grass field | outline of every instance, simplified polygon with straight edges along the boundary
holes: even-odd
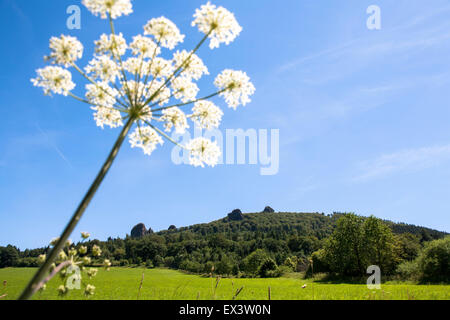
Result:
[[[297,276],[286,277],[274,279],[221,279],[215,292],[216,279],[186,274],[177,271],[165,269],[114,268],[109,271],[100,270],[97,276],[89,282],[96,287],[95,295],[87,299],[106,299],[110,300],[137,299],[143,272],[144,279],[139,299],[158,299],[169,300],[173,299],[188,300],[232,299],[237,289],[244,287],[236,300],[263,300],[268,299],[268,286],[270,289],[272,299],[300,300],[321,299],[346,299],[351,300],[358,299],[443,299],[450,300],[450,285],[420,285],[404,283],[386,283],[381,285],[381,290],[371,291],[367,289],[366,285],[358,284],[333,284],[301,279]],[[7,268],[0,270],[0,296],[8,294],[1,299],[15,299],[35,272],[34,268]],[[63,298],[58,296],[56,289],[61,283],[60,278],[56,277],[48,284],[44,292],[36,294],[35,299],[86,299],[81,290],[73,290]],[[303,284],[307,284],[306,288],[302,288]],[[6,279],[7,285],[3,285]]]

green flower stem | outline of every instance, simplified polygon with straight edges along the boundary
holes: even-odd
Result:
[[[78,223],[86,209],[96,192],[110,168],[118,153],[122,144],[126,137],[134,122],[134,118],[130,117],[123,128],[103,166],[81,202],[75,212],[59,239],[51,251],[43,265],[41,266],[20,296],[18,300],[28,300],[34,295],[39,288],[39,285],[44,278],[48,273],[52,264],[60,251],[64,248],[66,242]]]
[[[187,63],[188,63],[193,54],[195,54],[202,45],[207,39],[213,30],[210,30],[202,39],[197,45],[190,53],[189,55],[176,70],[172,73],[170,77],[166,79],[166,80],[152,95],[144,104],[145,105],[153,101],[152,100],[158,95],[161,90],[169,84],[174,77],[174,75],[176,79],[179,75],[179,73],[176,77],[177,72],[183,69],[186,64]]]
[[[72,264],[72,261],[70,260],[66,261],[65,261],[60,264],[43,280],[36,286],[36,291],[40,290],[40,289],[57,274],[63,269],[68,266]]]
[[[121,101],[119,100],[121,99],[115,99],[117,98],[113,96],[106,90],[93,80],[84,72],[80,69],[76,63],[72,62],[72,66],[85,78],[94,85],[101,90],[106,94],[113,98],[121,105],[125,108],[127,108],[126,104]]]
[[[172,105],[171,106],[163,107],[151,110],[152,112],[152,113],[176,107],[179,107],[195,103],[200,101],[209,99],[222,93],[228,90],[229,89],[225,88],[217,92],[201,98],[186,102]]]
[[[114,52],[114,48],[112,48],[111,52],[113,56],[113,58],[117,60],[119,62],[124,82],[125,80],[125,85],[126,93],[128,97],[130,104],[131,105],[133,105],[133,99],[132,99],[130,90],[128,86],[128,81],[126,75],[125,70],[123,66],[123,61],[118,51],[117,54],[117,58]],[[116,35],[113,21],[110,11],[108,15],[109,17],[109,23],[112,35],[113,43],[113,44],[116,48],[116,38],[115,40]]]
[[[118,110],[126,113],[128,110],[118,105],[114,105],[114,107],[110,107],[97,104],[88,101],[82,98],[81,98],[70,92],[68,92],[68,95],[73,98],[81,102],[91,105],[91,106],[100,107],[113,110]]]
[[[171,142],[176,145],[182,148],[182,149],[189,150],[186,147],[178,143],[165,133],[161,130],[147,121],[145,119],[144,122],[156,131],[162,135]]]

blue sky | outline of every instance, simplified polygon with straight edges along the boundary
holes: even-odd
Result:
[[[277,175],[262,176],[258,165],[224,165],[205,169],[173,164],[170,157],[172,146],[167,143],[149,157],[125,144],[110,172],[76,230],[89,231],[96,238],[123,236],[139,221],[156,230],[166,229],[169,225],[184,226],[219,219],[235,208],[248,212],[260,211],[268,204],[278,211],[319,212],[348,211],[450,231],[450,110],[448,101],[450,97],[450,4],[446,1],[399,0],[297,1],[229,1],[212,1],[234,12],[244,31],[231,45],[212,50],[205,46],[199,53],[212,74],[201,81],[202,93],[208,93],[215,75],[225,68],[241,69],[247,72],[257,89],[252,103],[235,111],[227,108],[221,129],[280,129],[280,167]],[[60,233],[101,166],[119,131],[96,127],[88,106],[61,96],[47,97],[29,82],[36,69],[45,65],[41,58],[48,53],[48,40],[52,35],[69,34],[78,37],[86,46],[82,66],[92,57],[93,41],[108,30],[105,21],[94,17],[82,6],[82,30],[68,30],[66,8],[79,0],[0,0],[0,31],[3,44],[0,53],[0,90],[2,117],[0,131],[0,245],[13,244],[22,248],[42,246]],[[193,11],[206,1],[158,1],[134,0],[134,14],[116,20],[116,26],[128,39],[141,32],[142,26],[151,18],[163,15],[176,23],[187,38],[181,48],[191,49],[202,36],[191,24]],[[381,8],[382,30],[368,30],[366,8],[373,3]],[[78,87],[75,91],[81,95],[84,82],[75,76]]]

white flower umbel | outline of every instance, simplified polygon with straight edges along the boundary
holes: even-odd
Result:
[[[143,61],[141,58],[131,57],[129,58],[123,63],[124,69],[133,75],[137,75],[141,73],[143,69],[144,70],[148,70],[149,68],[149,64],[147,61]]]
[[[84,292],[86,296],[90,296],[94,294],[95,292],[95,288],[96,290],[95,286],[88,284],[85,288],[85,292]]]
[[[49,46],[51,50],[50,55],[45,58],[51,60],[55,64],[63,65],[66,67],[70,66],[71,64],[82,57],[83,53],[83,45],[74,37],[62,35],[59,37],[51,37]]]
[[[83,240],[85,240],[89,238],[90,237],[90,233],[88,232],[81,232],[81,236]]]
[[[172,107],[174,108],[166,109],[162,111],[163,115],[160,120],[164,121],[164,124],[165,130],[169,132],[174,128],[177,133],[183,134],[189,126],[187,122],[187,118],[184,112],[180,109],[176,107]]]
[[[186,103],[190,101],[195,100],[199,90],[198,86],[188,78],[182,77],[178,77],[172,81],[172,89],[173,89],[175,93],[174,94],[175,98],[179,99],[184,103]]]
[[[227,45],[233,41],[238,36],[242,30],[242,28],[238,23],[233,14],[223,7],[217,7],[209,2],[207,4],[200,7],[200,9],[197,9],[194,15],[195,20],[192,22],[192,26],[198,26],[199,31],[205,34],[209,34],[210,42],[210,47],[211,49],[219,47],[220,43],[224,43]]]
[[[206,100],[196,102],[192,110],[193,113],[192,116],[193,121],[200,127],[207,130],[210,130],[214,128],[218,128],[220,124],[223,114],[222,110],[213,103]]]
[[[97,126],[101,127],[103,129],[105,125],[110,127],[111,128],[115,128],[121,126],[123,126],[123,123],[121,114],[118,110],[108,107],[103,107],[99,106],[101,107],[92,107],[93,110],[95,110],[94,116],[94,120],[96,121]]]
[[[212,142],[212,141],[205,138],[197,138],[192,140],[188,143],[186,147],[190,151],[189,158],[190,164],[197,167],[197,166],[204,167],[205,164],[209,166],[214,167],[218,162],[221,152],[216,142]]]
[[[95,47],[95,52],[99,54],[110,54],[114,56],[117,55],[121,56],[124,55],[128,47],[126,41],[121,33],[117,35],[112,34],[110,35],[102,34],[99,40],[95,41],[96,49]]]
[[[174,71],[175,70],[171,61],[158,57],[157,57],[150,62],[150,69],[149,71],[151,75],[155,78],[168,78]]]
[[[94,80],[99,79],[106,82],[115,82],[116,78],[118,77],[120,72],[118,67],[116,63],[108,56],[104,55],[99,55],[101,56],[97,56],[88,63],[90,64],[84,68],[87,74],[92,76]]]
[[[91,104],[104,107],[108,107],[112,108],[116,102],[116,96],[120,93],[115,89],[110,87],[106,82],[100,82],[95,84],[87,84],[86,87],[87,92],[86,93],[86,98]]]
[[[151,82],[147,87],[147,93],[145,97],[145,98],[149,99],[150,97],[154,96],[153,101],[157,104],[161,106],[163,106],[168,103],[171,97],[171,92],[170,88],[164,87],[160,89],[164,84],[165,83],[161,80],[154,80],[152,84]]]
[[[146,87],[144,83],[140,81],[138,82],[134,80],[129,80],[126,82],[122,82],[122,87],[124,88],[128,88],[127,93],[128,91],[133,100],[137,100],[138,102],[143,100],[143,96],[142,95],[144,91],[145,93],[145,87]]]
[[[208,70],[201,59],[196,55],[192,53],[185,50],[175,52],[173,59],[175,68],[180,68],[180,74],[184,77],[199,80],[204,74],[207,75],[209,74]]]
[[[51,265],[50,272],[47,277],[36,284],[36,290],[44,290],[48,281],[49,281],[58,274],[63,284],[58,287],[57,290],[60,295],[64,295],[74,289],[81,289],[77,286],[72,286],[75,280],[79,281],[80,285],[85,286],[86,290],[90,291],[90,294],[94,294],[93,286],[86,282],[95,277],[97,273],[96,269],[90,268],[88,266],[92,263],[92,259],[88,254],[88,249],[86,245],[72,245],[72,243],[66,243],[66,245],[58,252],[57,257]],[[92,256],[98,256],[102,253],[100,247],[93,245],[91,252]],[[39,256],[38,263],[44,265],[48,260],[48,252]],[[83,244],[90,236],[90,234],[86,232],[81,232],[81,244]],[[49,245],[54,246],[60,240],[58,238]],[[74,273],[74,268],[76,268],[77,273]],[[88,277],[83,279],[84,274]]]
[[[61,94],[67,96],[70,91],[75,88],[75,83],[72,82],[72,77],[71,72],[67,70],[60,67],[52,66],[48,66],[44,68],[37,70],[38,77],[31,80],[34,86],[41,87],[44,89],[44,92],[47,96],[51,93],[57,94]]]
[[[160,54],[161,50],[153,40],[147,37],[140,35],[138,35],[133,38],[133,42],[129,45],[132,51],[133,55],[140,56],[144,58],[152,58],[152,57]]]
[[[250,81],[250,79],[245,72],[227,69],[217,76],[214,83],[217,88],[225,90],[219,94],[224,97],[227,103],[231,108],[236,109],[240,105],[244,106],[252,100],[248,97],[254,94],[255,88]]]
[[[153,118],[153,114],[151,111],[150,107],[146,106],[147,107],[142,108],[138,116],[139,119],[147,123],[151,122],[151,121]]]
[[[134,132],[130,136],[130,143],[132,148],[141,148],[144,152],[144,154],[149,155],[155,150],[158,144],[162,145],[164,143],[163,139],[159,135],[154,129],[148,126],[142,127],[137,127]]]
[[[113,20],[123,15],[128,15],[133,12],[132,7],[131,0],[83,0],[82,4],[87,7],[90,12],[97,16],[100,15],[101,19],[106,19],[109,14]]]
[[[183,42],[185,36],[181,34],[179,30],[175,24],[167,18],[163,17],[159,17],[150,20],[144,27],[144,34],[154,36],[156,40],[161,46],[167,48],[172,49],[179,43]]]
[[[37,77],[31,80],[34,85],[42,88],[45,94],[55,93],[69,96],[90,106],[96,123],[99,127],[122,128],[112,149],[91,186],[74,213],[59,239],[55,240],[52,250],[47,254],[46,259],[19,298],[28,299],[40,288],[39,284],[52,269],[60,251],[68,247],[66,241],[75,228],[115,160],[127,136],[132,147],[142,149],[145,154],[151,155],[158,146],[164,143],[163,138],[190,151],[190,163],[195,166],[216,166],[221,152],[216,142],[202,138],[193,139],[185,146],[179,144],[165,132],[173,131],[183,133],[189,126],[188,122],[192,121],[205,129],[218,128],[223,115],[222,110],[207,100],[221,94],[231,108],[247,104],[255,90],[248,76],[242,71],[225,70],[215,80],[217,91],[198,97],[199,89],[197,82],[201,77],[208,74],[208,69],[199,57],[199,49],[210,38],[210,48],[216,48],[222,43],[229,44],[242,31],[232,13],[221,7],[216,7],[208,3],[196,11],[194,23],[204,35],[195,46],[164,55],[174,57],[169,60],[159,57],[163,48],[173,49],[185,39],[174,23],[164,17],[152,19],[144,26],[144,34],[134,36],[129,45],[123,35],[115,32],[114,19],[132,12],[131,0],[83,0],[83,4],[95,15],[108,19],[110,34],[102,34],[95,44],[94,58],[84,68],[77,65],[83,53],[83,46],[75,38],[67,36],[55,37],[50,40],[50,54],[47,61],[60,66],[49,66],[37,70]],[[72,74],[61,66],[73,67],[85,81],[86,92],[79,95],[74,92],[75,84],[72,80]],[[68,251],[69,259],[92,252],[95,257],[101,253],[101,248],[95,245],[89,250],[86,245],[76,248],[72,247]],[[92,262],[89,257],[82,256],[80,260],[85,266]],[[186,116],[184,108],[193,105],[192,114]],[[86,294],[93,293],[94,287],[87,287]],[[60,291],[65,294],[67,290],[64,285]]]

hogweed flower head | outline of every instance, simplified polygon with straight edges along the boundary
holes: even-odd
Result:
[[[38,262],[41,263],[45,262],[46,258],[46,254],[42,254],[38,256]]]
[[[192,26],[198,26],[199,31],[209,35],[210,41],[210,49],[219,48],[220,43],[224,43],[227,45],[233,41],[238,36],[242,30],[242,28],[238,23],[233,14],[223,7],[217,7],[209,2],[207,4],[200,7],[200,9],[197,9],[194,15],[195,20],[192,22]]]
[[[187,122],[187,118],[184,112],[180,109],[176,107],[168,109],[162,111],[163,115],[160,120],[164,121],[164,124],[165,130],[170,132],[174,127],[177,133],[183,134],[189,126]]]
[[[94,294],[95,292],[95,288],[96,290],[95,286],[88,284],[85,288],[85,295],[89,296]]]
[[[126,41],[121,33],[117,35],[115,34],[108,35],[102,34],[99,40],[95,41],[96,46],[95,51],[98,54],[102,54],[117,55],[121,56],[125,54],[128,47]]]
[[[249,97],[254,94],[255,88],[250,81],[250,79],[245,72],[227,69],[217,76],[214,83],[220,89],[225,89],[220,95],[224,97],[227,103],[231,108],[236,109],[240,105],[244,106],[251,101]]]
[[[164,142],[161,136],[152,128],[148,126],[143,126],[145,127],[140,127],[136,128],[134,132],[130,136],[130,143],[133,148],[137,147],[142,149],[144,152],[144,154],[150,155],[156,148],[158,144],[163,144]]]
[[[86,74],[91,76],[93,80],[99,80],[107,83],[110,82],[114,83],[117,77],[119,77],[119,69],[117,65],[109,56],[105,55],[99,55],[93,58],[85,68]]]
[[[111,266],[111,263],[109,259],[105,259],[104,262],[104,266],[108,268],[109,267]]]
[[[131,0],[83,0],[83,4],[96,16],[100,15],[101,19],[106,19],[109,15],[113,20],[123,15],[128,15],[133,12],[132,7]]]
[[[89,284],[82,282],[83,272],[90,280],[97,275],[98,269],[94,268],[86,268],[94,261],[98,259],[101,254],[101,250],[99,246],[93,244],[91,251],[92,257],[87,255],[88,251],[87,246],[76,244],[78,245],[72,245],[71,243],[59,252],[56,263],[52,263],[50,270],[50,276],[44,281],[40,283],[40,288],[42,289],[47,281],[57,274],[58,274],[64,283],[58,287],[57,290],[60,295],[64,295],[74,288],[79,289],[74,283],[83,284],[88,295],[94,295],[95,287]],[[89,232],[81,232],[81,236],[82,242],[90,237]],[[108,259],[103,260],[103,264],[108,271],[111,264]],[[46,254],[41,254],[38,259],[41,263],[46,260]],[[58,240],[58,238],[51,241],[54,242]]]
[[[82,57],[83,53],[83,45],[74,37],[62,35],[59,37],[52,37],[50,40],[50,44],[51,54],[45,58],[52,61],[52,63],[62,65],[66,67],[70,66],[71,64]]]
[[[57,288],[59,295],[63,295],[67,293],[68,291],[68,289],[64,286],[66,285],[61,285]]]
[[[97,275],[98,269],[94,268],[90,268],[87,272],[88,277],[91,278],[95,277]]]
[[[200,127],[208,130],[219,127],[223,114],[222,110],[210,101],[204,100],[203,101],[199,101],[195,103],[192,111],[193,112],[192,117],[193,121]]]
[[[87,253],[87,247],[85,246],[81,246],[78,251],[80,251],[78,252],[82,255]]]
[[[96,257],[100,256],[102,252],[101,248],[97,245],[94,245],[91,250],[92,250],[92,255]]]
[[[153,40],[147,37],[140,35],[136,35],[138,36],[133,37],[133,42],[129,45],[132,51],[132,54],[136,56],[140,56],[144,58],[152,58],[154,54],[155,55],[159,55],[161,52],[161,50]]]
[[[191,52],[188,52],[185,50],[175,52],[173,59],[175,64],[175,68],[182,68],[183,70],[181,73],[182,76],[191,79],[199,80],[203,74],[210,75],[207,68],[199,57]]]
[[[191,151],[189,159],[191,165],[204,167],[205,164],[214,167],[217,163],[221,153],[217,143],[204,138],[197,138],[189,141],[187,148]]]
[[[90,237],[90,233],[88,232],[81,232],[81,236],[83,240],[85,240],[89,238]]]
[[[179,29],[173,22],[168,19],[164,17],[160,17],[149,20],[147,24],[144,27],[144,35],[151,35],[155,37],[161,46],[169,49],[173,49],[176,45],[184,41],[185,36],[181,34]]]
[[[91,262],[92,261],[90,257],[88,257],[86,256],[82,258],[82,264],[87,265],[89,265]]]
[[[61,94],[67,96],[69,92],[75,88],[75,84],[72,80],[72,74],[67,70],[63,68],[55,66],[48,66],[44,68],[37,70],[38,78],[31,79],[32,83],[38,87],[42,87],[46,95],[50,95],[52,93],[57,94]]]
[[[134,35],[128,44],[123,34],[115,32],[113,20],[133,12],[131,0],[83,0],[83,4],[95,15],[104,19],[109,18],[110,32],[101,34],[98,40],[94,41],[95,49],[94,56],[83,69],[77,65],[83,54],[83,45],[74,37],[64,35],[50,38],[50,53],[47,58],[53,65],[37,70],[37,77],[31,80],[35,86],[42,87],[45,94],[59,94],[70,97],[90,105],[96,126],[113,128],[122,127],[131,121],[131,126],[127,128],[131,147],[141,148],[146,155],[152,154],[158,146],[163,144],[164,138],[176,144],[165,132],[183,133],[190,127],[189,120],[207,130],[218,128],[223,116],[222,110],[215,104],[208,100],[218,95],[224,97],[227,105],[233,109],[250,102],[250,96],[254,94],[255,88],[245,72],[226,69],[216,77],[214,83],[218,91],[199,98],[200,89],[196,81],[209,74],[209,70],[198,54],[200,48],[205,41],[210,40],[209,48],[216,48],[223,43],[228,45],[243,31],[232,12],[222,7],[217,7],[209,2],[195,11],[193,25],[204,35],[195,48],[190,50],[180,49],[174,52],[171,59],[166,59],[160,56],[164,48],[172,50],[184,41],[185,37],[174,23],[165,17],[153,18],[144,25],[143,34]],[[180,146],[190,151],[190,163],[195,166],[215,166],[221,153],[216,144],[206,139],[197,139]],[[68,68],[73,68],[81,74],[86,81],[84,94],[78,95],[74,92],[75,84],[72,80],[72,75]],[[192,114],[186,115],[184,107],[193,105]]]

